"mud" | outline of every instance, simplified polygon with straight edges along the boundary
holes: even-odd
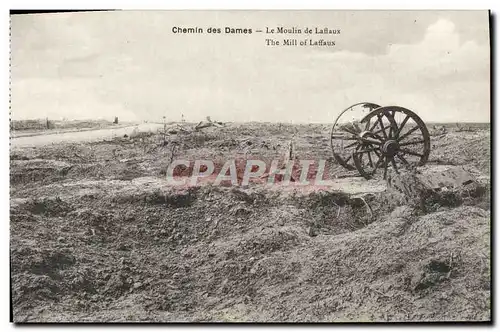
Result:
[[[430,165],[461,165],[479,180],[474,190],[454,190],[434,196],[422,206],[411,199],[399,199],[382,183],[343,176],[342,169],[332,168],[330,176],[339,177],[339,186],[329,189],[301,190],[255,185],[242,187],[203,185],[186,188],[173,188],[165,185],[162,172],[171,156],[170,145],[176,144],[181,158],[227,158],[244,155],[250,145],[255,153],[270,159],[282,155],[281,145],[295,134],[298,158],[329,158],[327,126],[280,127],[252,124],[207,130],[193,137],[181,132],[169,136],[167,146],[157,134],[135,139],[117,138],[111,141],[47,145],[36,149],[25,147],[11,149],[11,271],[15,322],[206,321],[242,322],[246,321],[289,322],[490,320],[490,234],[489,129],[456,133],[450,130],[445,136],[434,137]],[[481,148],[485,154],[467,159]]]

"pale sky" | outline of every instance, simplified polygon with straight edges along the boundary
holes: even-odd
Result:
[[[400,105],[415,111],[426,121],[447,122],[490,122],[490,69],[488,11],[121,11],[22,15],[11,16],[11,58],[12,118],[17,119],[40,118],[62,119],[84,119],[101,118],[112,120],[115,115],[124,120],[160,120],[164,116],[171,121],[179,121],[183,113],[187,121],[197,122],[209,114],[212,119],[223,121],[315,122],[330,123],[342,109],[357,102],[368,101],[383,105]],[[275,28],[279,26],[342,29],[339,36],[303,35],[273,35],[275,39],[294,38],[301,40],[307,38],[336,40],[334,48],[295,47],[270,47],[265,45],[266,34],[255,33],[256,29]],[[172,26],[187,27],[217,27],[252,28],[254,34],[246,35],[173,34]]]

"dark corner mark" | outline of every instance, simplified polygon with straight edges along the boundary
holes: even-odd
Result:
[[[12,286],[13,288],[12,281],[12,265],[10,251],[9,252],[9,302],[10,306],[9,311],[9,319],[10,323],[13,323],[14,322],[13,315],[13,301]]]
[[[88,12],[109,11],[116,11],[116,9],[98,9],[92,10],[94,9],[74,10],[70,10],[64,9],[60,10],[56,9],[52,10],[42,10],[38,9],[26,10],[20,10],[12,9],[9,11],[10,15],[17,15],[38,14],[42,14],[57,13],[78,12]]]
[[[495,55],[494,57],[495,49],[495,27],[496,19],[495,14],[489,9],[489,31],[490,53],[490,159],[490,167],[491,173],[490,185],[494,185],[495,181],[494,155],[495,129],[495,123],[494,119],[495,115],[495,78],[494,80],[495,72]],[[494,278],[493,276],[495,272],[494,263],[494,240],[493,236],[494,232],[494,222],[490,222],[490,252],[491,262],[490,285],[490,322],[494,325],[494,303],[495,305],[494,296]],[[491,210],[491,220],[495,221],[495,208],[493,203]],[[494,190],[490,190],[491,199],[494,203]]]

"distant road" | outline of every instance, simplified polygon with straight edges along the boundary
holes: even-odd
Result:
[[[111,129],[111,128],[115,129],[129,127],[139,125],[136,123],[130,123],[126,124],[114,125],[110,125],[103,127],[76,128],[71,127],[67,128],[54,129],[44,130],[13,130],[10,132],[11,138],[26,137],[30,136],[49,135],[66,133],[71,132],[75,132],[92,131],[104,129]]]
[[[163,127],[163,124],[155,123],[143,123],[145,124],[134,125],[125,127],[117,128],[110,127],[110,128],[73,132],[53,133],[41,133],[35,136],[12,137],[10,142],[12,147],[33,147],[61,143],[70,143],[83,142],[98,141],[107,139],[111,139],[115,137],[123,137],[125,134],[130,135],[136,127],[138,131],[146,131],[150,130],[154,132]]]

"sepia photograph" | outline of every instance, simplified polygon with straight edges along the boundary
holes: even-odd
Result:
[[[13,323],[402,323],[447,322],[491,323],[491,221],[491,13],[487,10],[89,10],[81,11],[10,11],[10,274],[11,308]]]

